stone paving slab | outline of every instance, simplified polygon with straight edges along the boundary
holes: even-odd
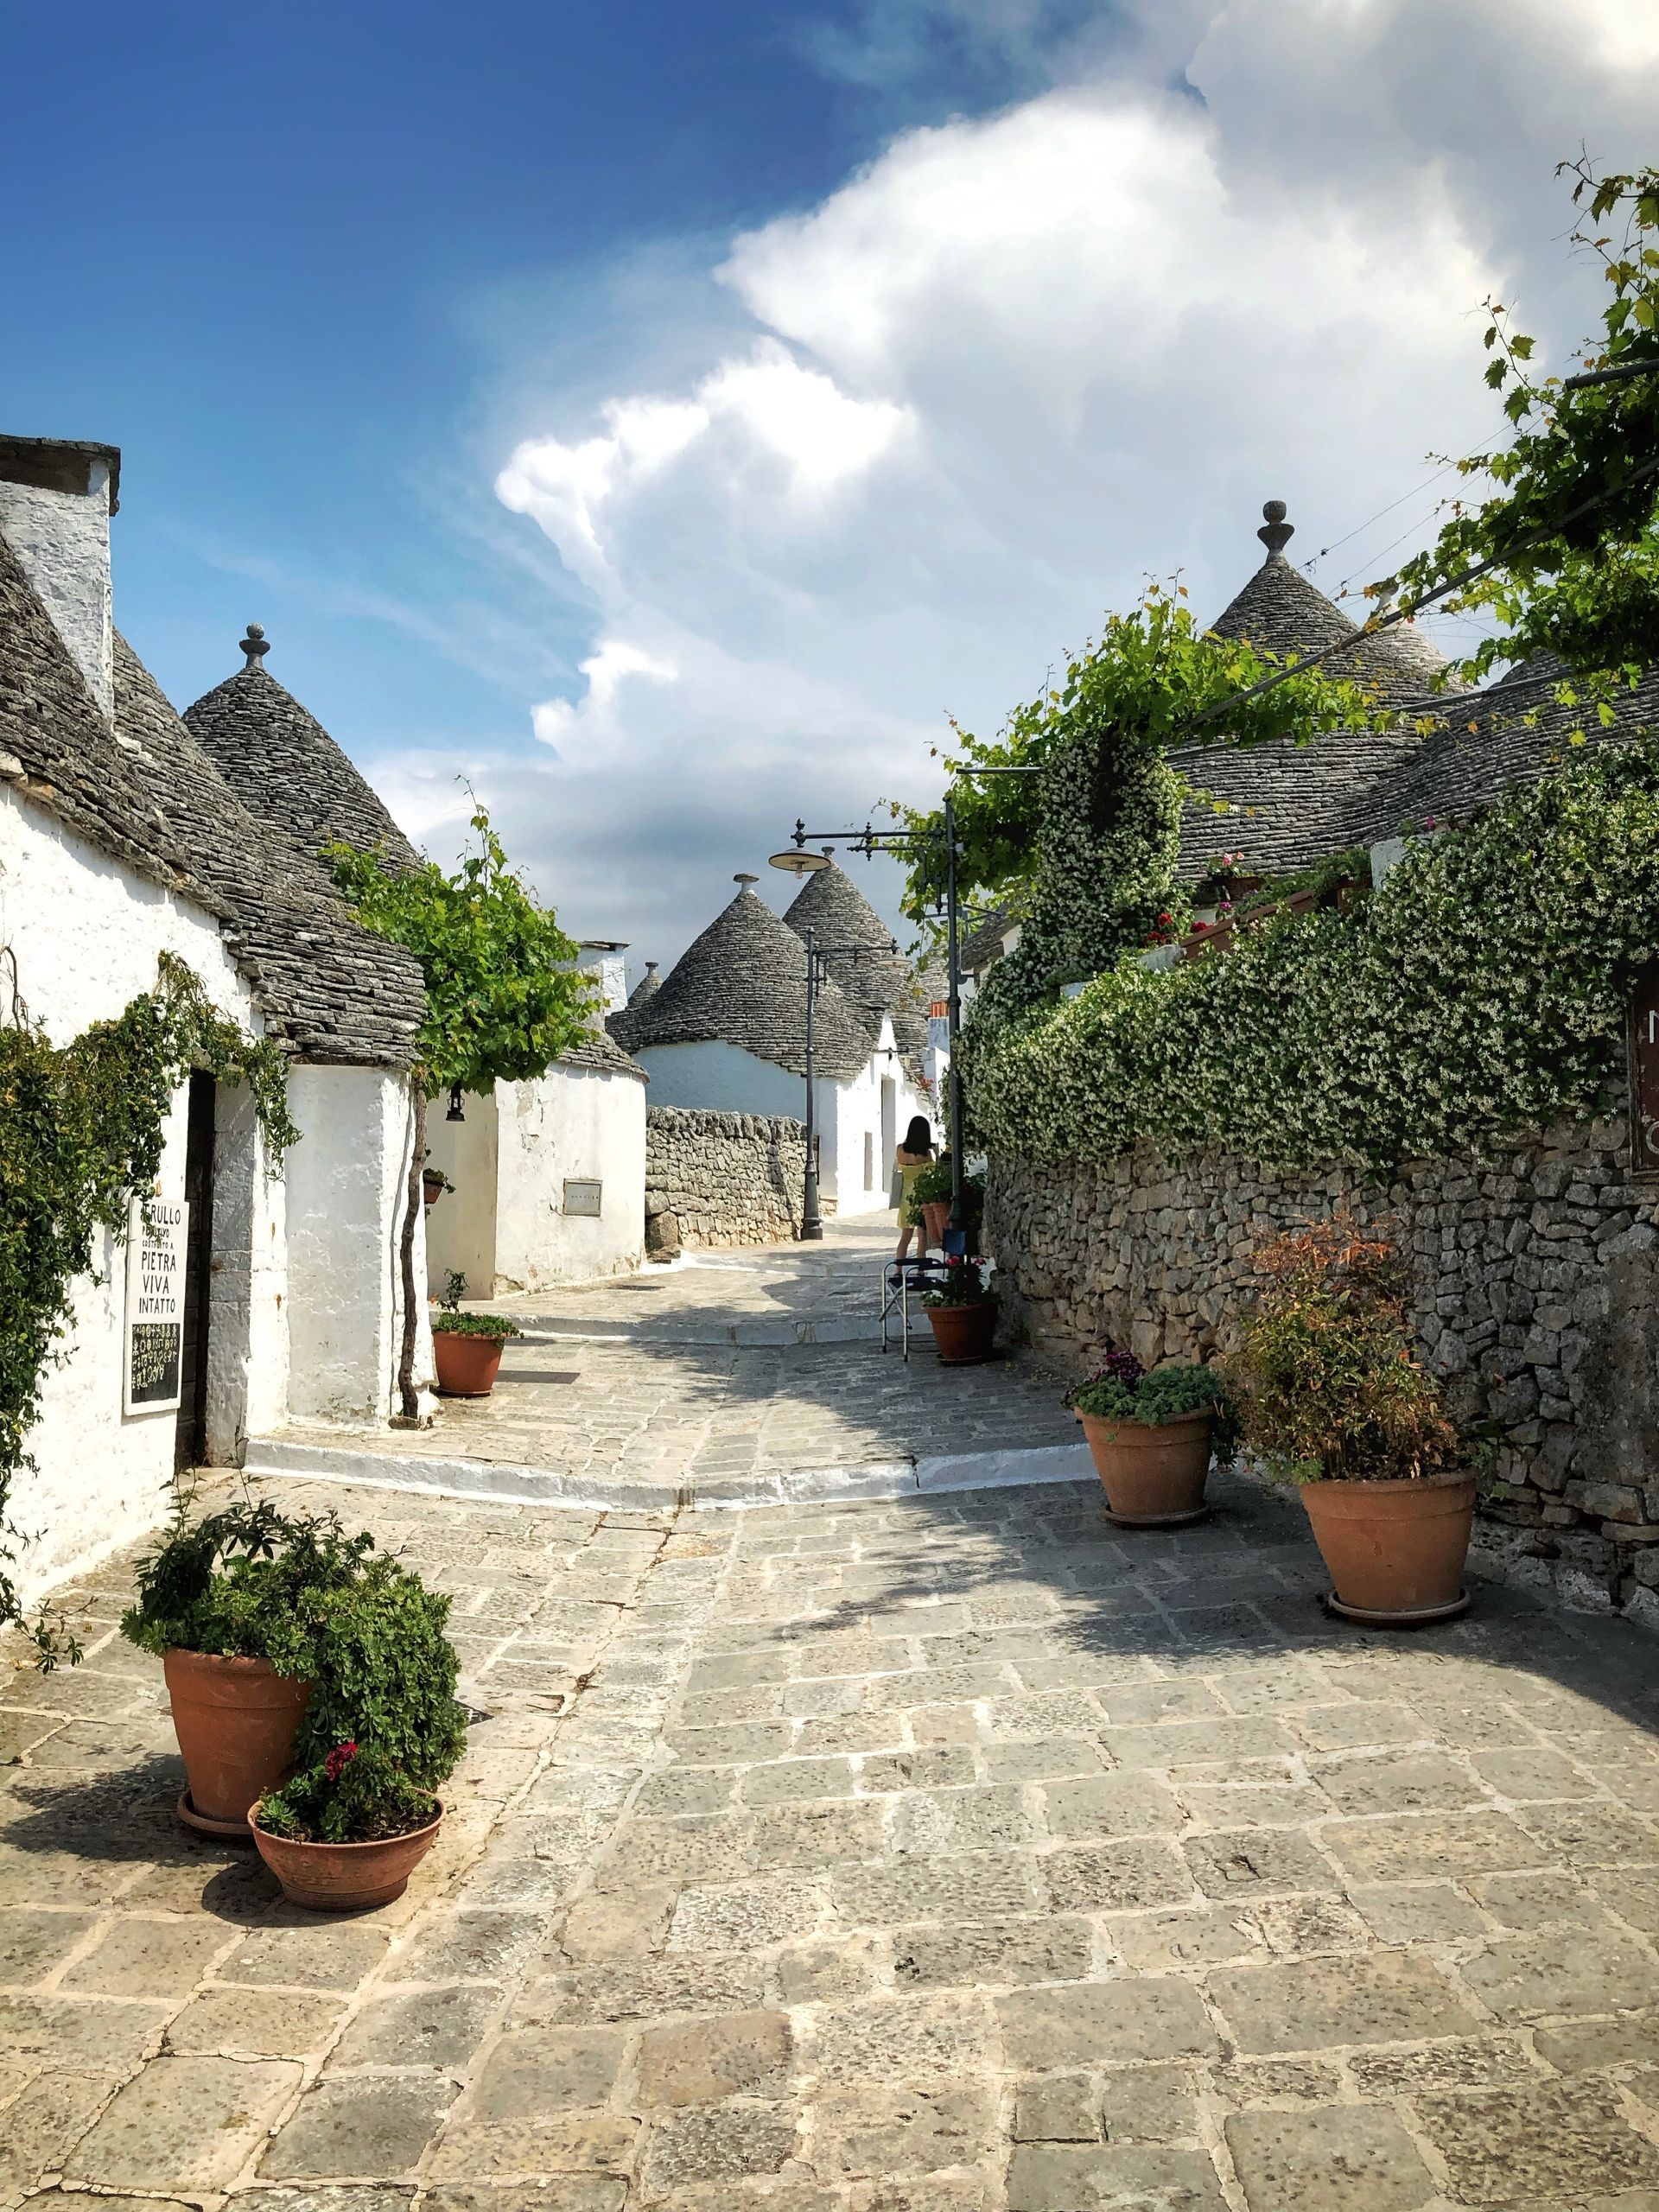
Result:
[[[5,1680],[0,1716],[15,1764],[0,1770],[0,2203],[42,2190],[53,2212],[194,2204],[213,2212],[624,2212],[771,2206],[781,2212],[1655,2212],[1659,2175],[1659,1648],[1631,1624],[1549,1614],[1496,1589],[1465,1620],[1407,1639],[1328,1621],[1316,1602],[1322,1577],[1297,1503],[1227,1481],[1211,1523],[1166,1535],[1115,1530],[1081,1484],[711,1514],[583,1513],[306,1486],[374,1529],[453,1595],[468,1696],[493,1716],[476,1728],[439,1845],[397,1905],[340,1922],[283,1907],[257,1859],[184,1835],[158,1667],[112,1639],[131,1564],[118,1560],[67,1595],[89,1639],[83,1669]]]

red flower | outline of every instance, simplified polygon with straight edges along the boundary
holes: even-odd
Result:
[[[345,1768],[358,1754],[358,1747],[354,1741],[348,1741],[339,1745],[328,1754],[325,1763],[325,1770],[327,1780],[331,1783],[337,1783]]]

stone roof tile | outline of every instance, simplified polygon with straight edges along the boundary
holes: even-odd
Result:
[[[410,956],[362,931],[340,901],[244,808],[186,728],[124,638],[115,637],[116,726],[106,724],[11,549],[0,536],[0,754],[11,756],[3,771],[19,794],[142,876],[175,892],[217,920],[270,1034],[305,1059],[353,1065],[408,1065],[425,1001],[418,967]]]

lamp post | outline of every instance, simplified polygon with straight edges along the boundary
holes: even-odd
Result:
[[[947,789],[944,803],[948,992],[947,1004],[950,1060],[947,1089],[947,1130],[952,1173],[949,1230],[960,1233],[965,1227],[962,1087],[957,1046],[960,1025],[960,987],[957,883],[958,848],[952,796]],[[790,849],[770,856],[770,865],[802,875],[830,865],[828,851],[822,856],[804,851],[808,840],[828,846],[841,842],[867,856],[934,842],[923,833],[897,830],[879,831],[868,821],[863,830],[834,833],[808,833],[803,818],[798,818]],[[809,985],[809,1039],[810,1034],[811,990]]]

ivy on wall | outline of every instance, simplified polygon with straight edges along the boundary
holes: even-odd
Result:
[[[1606,1103],[1623,1064],[1623,1017],[1633,973],[1659,946],[1659,741],[1588,756],[1505,797],[1471,824],[1419,842],[1355,912],[1281,915],[1241,936],[1232,951],[1149,973],[1128,954],[1074,999],[1020,1009],[980,1002],[961,1044],[969,1109],[979,1138],[995,1154],[1104,1160],[1145,1140],[1168,1154],[1221,1145],[1268,1164],[1301,1165],[1351,1159],[1384,1170],[1404,1159],[1458,1153]]]
[[[273,1173],[299,1133],[287,1113],[287,1060],[275,1043],[252,1039],[214,1007],[190,968],[164,952],[155,989],[134,999],[116,1020],[95,1024],[64,1048],[54,1047],[22,1004],[10,948],[0,948],[0,975],[10,982],[10,1003],[0,1018],[0,1626],[21,1621],[19,1596],[7,1569],[16,1534],[8,1513],[16,1474],[32,1466],[26,1438],[39,1414],[44,1373],[67,1358],[76,1279],[92,1274],[99,1230],[125,1233],[130,1198],[151,1192],[160,1167],[168,1115],[179,1087],[194,1068],[249,1084]],[[55,1641],[42,1622],[31,1630],[46,1660],[55,1655]]]

